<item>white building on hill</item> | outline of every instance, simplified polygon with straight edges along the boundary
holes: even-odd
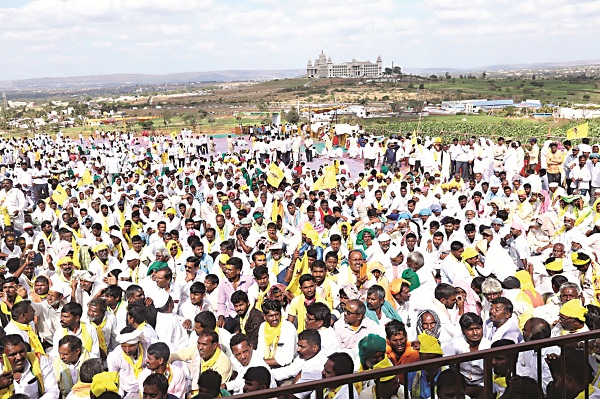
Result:
[[[376,64],[369,61],[358,61],[354,59],[350,62],[346,62],[339,64],[334,64],[331,59],[331,57],[326,57],[323,51],[322,51],[314,63],[309,59],[307,66],[307,76],[314,78],[329,78],[336,77],[349,78],[372,77],[380,77],[382,74],[382,60],[380,56],[377,57]]]

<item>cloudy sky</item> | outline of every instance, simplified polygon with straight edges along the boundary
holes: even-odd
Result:
[[[124,73],[165,73],[235,69],[287,69],[304,68],[308,59],[314,59],[323,49],[336,63],[356,59],[374,61],[380,53],[385,66],[424,67],[456,68],[515,63],[586,60],[599,58],[600,16],[600,0],[347,0],[341,1],[305,0],[0,0],[0,47],[2,54],[0,65],[0,80],[39,77]]]

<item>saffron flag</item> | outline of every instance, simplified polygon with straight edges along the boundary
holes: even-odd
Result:
[[[93,178],[90,171],[86,168],[81,178],[77,184],[77,188],[79,188],[83,186],[92,184],[93,182]]]
[[[274,187],[278,187],[283,180],[284,178],[284,173],[282,169],[278,167],[275,163],[271,163],[268,171],[267,172],[267,182]]]
[[[53,192],[52,197],[52,198],[58,205],[62,206],[64,203],[68,198],[68,196],[66,192],[63,187],[59,184]]]
[[[336,172],[336,163],[326,167],[323,175],[312,185],[311,190],[318,190],[335,188],[337,187]]]
[[[587,121],[586,123],[579,125],[576,127],[567,130],[567,139],[571,140],[574,139],[579,139],[583,138],[588,137],[589,131],[589,124]]]

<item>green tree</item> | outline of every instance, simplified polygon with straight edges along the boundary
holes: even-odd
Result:
[[[393,73],[397,75],[401,75],[402,73],[401,67],[397,66],[396,65],[393,69]]]
[[[392,68],[386,67],[384,70],[384,74],[387,75],[391,75],[393,72]]]
[[[197,126],[199,121],[197,116],[195,114],[191,113],[189,114],[185,114],[182,118],[184,122],[188,125],[192,126],[193,129]]]
[[[154,130],[154,124],[153,120],[149,119],[150,120],[147,120],[140,122],[141,127],[145,130]]]
[[[288,123],[295,124],[299,121],[300,117],[298,113],[296,108],[291,108],[290,111],[285,114],[285,118]]]
[[[260,112],[268,112],[268,107],[266,103],[262,101],[260,102],[258,102],[256,106]]]
[[[506,116],[512,116],[516,114],[516,107],[512,106],[507,106],[504,111]]]
[[[163,123],[164,127],[168,127],[171,123],[173,115],[172,114],[170,111],[164,111],[162,117],[163,115]]]

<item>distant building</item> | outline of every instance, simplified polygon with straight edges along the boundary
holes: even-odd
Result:
[[[309,58],[307,65],[307,76],[314,78],[329,78],[336,77],[349,78],[372,77],[380,77],[382,74],[382,60],[380,56],[377,57],[376,64],[369,61],[358,61],[354,59],[350,62],[346,62],[338,64],[334,64],[331,59],[331,57],[326,57],[323,50],[315,60],[314,65]]]

